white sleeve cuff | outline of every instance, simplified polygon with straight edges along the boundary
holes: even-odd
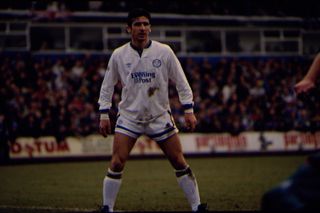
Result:
[[[184,113],[194,113],[194,112],[193,108],[189,108],[189,109],[184,110]]]
[[[108,113],[101,113],[100,116],[100,120],[108,120],[109,118],[109,117]]]

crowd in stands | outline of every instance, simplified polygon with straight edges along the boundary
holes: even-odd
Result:
[[[305,131],[320,130],[320,103],[319,96],[309,95],[303,99],[297,98],[292,90],[293,85],[302,78],[310,65],[311,61],[304,58],[255,58],[247,59],[222,57],[217,59],[199,58],[182,58],[181,62],[194,93],[195,111],[198,122],[196,132],[229,132],[233,134],[238,134],[244,131],[288,131],[292,130]],[[82,136],[98,133],[98,106],[97,102],[101,84],[109,57],[102,55],[96,56],[84,55],[80,56],[72,55],[66,55],[58,57],[46,56],[22,55],[17,54],[13,55],[2,55],[0,60],[1,110],[0,114],[4,114],[10,122],[10,130],[13,137],[26,136],[37,137],[47,135],[54,135],[60,142],[67,136]],[[180,130],[184,132],[183,121],[183,113],[173,82],[170,86],[170,94],[172,113]],[[113,125],[116,117],[117,107],[120,99],[121,83],[116,86],[113,101],[113,107],[110,113]],[[313,104],[305,103],[310,100]]]

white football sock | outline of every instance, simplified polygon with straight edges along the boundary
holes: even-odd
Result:
[[[195,177],[191,171],[191,170],[188,166],[186,169],[180,170],[176,170],[177,180],[179,185],[182,189],[191,207],[192,211],[197,211],[198,206],[200,203],[200,197],[197,182]]]
[[[115,201],[121,185],[121,178],[122,172],[114,172],[109,169],[108,170],[107,176],[105,176],[103,183],[103,205],[109,207],[109,211],[112,212],[114,207]]]

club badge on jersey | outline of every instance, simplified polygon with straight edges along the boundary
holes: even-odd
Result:
[[[160,67],[162,63],[161,64],[161,60],[157,59],[155,59],[152,61],[153,67],[158,68]]]

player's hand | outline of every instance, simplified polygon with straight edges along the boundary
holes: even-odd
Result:
[[[108,134],[111,134],[111,126],[110,119],[101,119],[100,121],[99,128],[100,134],[104,136],[105,138],[106,136],[107,138]]]
[[[194,131],[195,128],[197,123],[197,120],[194,114],[195,113],[185,113],[184,115],[186,128],[190,131]]]
[[[307,79],[303,79],[294,86],[294,89],[297,94],[299,94],[307,92],[313,88],[315,87],[315,85],[313,81]]]

